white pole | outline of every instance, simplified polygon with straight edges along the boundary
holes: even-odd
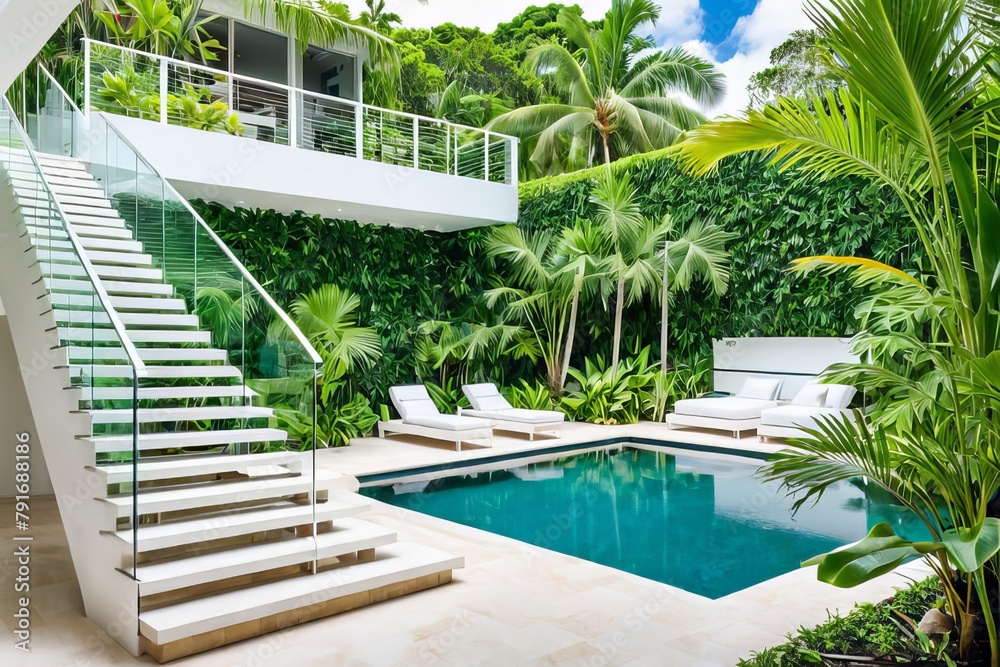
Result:
[[[489,160],[490,156],[490,134],[488,131],[484,133],[485,150],[484,148],[484,180],[488,182],[490,179],[490,164]]]
[[[414,116],[413,119],[413,165],[415,169],[419,169],[419,122],[418,117]]]
[[[159,76],[160,108],[160,124],[167,124],[168,120],[167,118],[168,112],[167,102],[168,86],[168,62],[164,59],[160,59],[160,66]]]
[[[363,105],[358,103],[355,107],[355,122],[356,126],[355,130],[356,134],[355,140],[356,146],[356,155],[357,159],[363,159],[364,155],[363,149],[364,143],[364,126]]]

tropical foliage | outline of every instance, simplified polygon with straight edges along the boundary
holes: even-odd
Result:
[[[769,67],[752,75],[748,87],[751,108],[759,108],[781,97],[803,97],[839,87],[844,82],[830,66],[832,55],[828,43],[813,30],[796,30],[786,41],[771,51]]]
[[[778,455],[765,471],[807,502],[838,481],[861,475],[880,486],[921,517],[933,537],[929,543],[909,544],[884,523],[852,550],[819,558],[821,579],[847,586],[862,582],[910,555],[922,554],[941,579],[949,613],[956,622],[958,655],[1000,664],[997,623],[1000,520],[992,503],[1000,491],[1000,435],[995,414],[1000,404],[1000,326],[998,296],[1000,292],[1000,120],[995,86],[1000,28],[993,0],[836,0],[808,5],[810,15],[836,55],[834,69],[847,85],[808,100],[780,99],[743,119],[718,122],[699,127],[680,151],[681,159],[693,170],[704,173],[724,157],[747,150],[764,150],[783,169],[797,168],[821,178],[855,174],[873,180],[900,199],[923,246],[927,263],[904,270],[864,259],[827,256],[803,259],[799,269],[847,270],[873,294],[863,308],[865,333],[856,339],[856,350],[872,363],[840,368],[835,377],[854,383],[877,397],[872,424],[824,423],[798,451]]]
[[[491,129],[520,137],[533,170],[541,175],[590,167],[596,162],[609,163],[622,156],[651,151],[673,144],[683,132],[697,126],[704,117],[670,94],[682,92],[701,104],[715,104],[725,92],[724,76],[714,66],[680,48],[648,52],[656,46],[654,39],[642,36],[639,31],[659,19],[661,9],[650,0],[613,0],[602,26],[595,31],[574,11],[562,10],[557,18],[567,34],[570,45],[548,42],[531,49],[526,64],[544,83],[546,92],[557,99],[513,110],[490,123]]]

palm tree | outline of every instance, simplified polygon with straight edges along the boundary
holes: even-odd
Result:
[[[538,351],[546,367],[547,385],[553,397],[562,394],[573,343],[580,294],[590,277],[587,273],[594,261],[580,255],[580,248],[566,248],[561,240],[544,231],[526,236],[520,228],[511,225],[492,230],[485,246],[489,256],[503,259],[509,271],[507,285],[486,291],[487,303],[491,308],[502,303],[507,317],[526,326],[534,336]],[[592,231],[583,233],[594,237]]]
[[[1000,663],[996,623],[995,573],[1000,569],[1000,519],[991,503],[1000,492],[1000,429],[995,418],[1000,407],[1000,320],[996,314],[1000,294],[1000,151],[997,146],[1000,100],[995,82],[1000,62],[997,0],[831,0],[807,4],[807,12],[835,54],[830,64],[847,85],[808,99],[780,99],[743,118],[703,124],[679,148],[680,160],[695,172],[707,172],[725,157],[747,151],[767,151],[782,169],[798,168],[822,178],[856,175],[881,183],[903,203],[922,242],[928,265],[907,272],[863,258],[821,257],[802,259],[799,269],[849,267],[860,284],[875,291],[867,305],[866,330],[856,340],[856,351],[873,363],[840,367],[834,378],[856,384],[877,397],[872,426],[828,423],[818,428],[797,452],[782,453],[766,469],[766,474],[782,481],[805,502],[820,496],[831,484],[861,476],[886,490],[923,520],[934,541],[915,545],[895,535],[888,524],[880,525],[848,555],[821,559],[821,578],[848,587],[894,567],[906,557],[923,554],[942,582],[949,611],[959,629],[959,655],[968,660],[977,627],[986,629],[993,667]]]
[[[672,145],[682,133],[699,125],[705,118],[674,95],[685,94],[700,104],[715,104],[725,93],[724,75],[712,65],[678,47],[642,55],[656,46],[650,37],[640,37],[637,31],[658,19],[661,9],[650,0],[613,0],[601,29],[593,31],[581,17],[563,8],[558,19],[575,51],[553,43],[541,44],[528,53],[527,65],[561,101],[524,107],[502,115],[490,124],[490,129],[520,137],[527,147],[534,146],[530,159],[532,168],[543,174],[591,167],[599,154],[608,165],[616,158]]]
[[[596,209],[596,222],[606,241],[606,254],[601,264],[615,283],[615,311],[612,346],[611,374],[613,378],[617,370],[620,353],[623,313],[625,305],[632,303],[653,292],[661,284],[662,258],[658,253],[669,230],[669,221],[657,222],[644,218],[636,200],[636,192],[631,185],[630,178],[626,175],[616,179],[610,176],[601,180],[590,198]]]
[[[359,17],[359,23],[364,26],[371,28],[382,34],[389,34],[393,29],[394,25],[398,25],[402,23],[401,17],[396,12],[386,12],[386,0],[365,0],[366,10],[361,13]]]
[[[397,46],[393,41],[372,28],[351,21],[349,14],[331,11],[310,0],[243,0],[244,12],[249,19],[261,19],[266,24],[272,24],[280,31],[293,36],[301,49],[306,49],[309,44],[332,48],[344,44],[366,50],[369,54],[373,65],[397,72],[399,67]],[[193,0],[200,5],[203,0]]]
[[[727,292],[730,278],[731,254],[725,249],[728,242],[736,238],[736,234],[727,231],[713,222],[694,221],[683,231],[678,231],[668,215],[663,221],[668,229],[663,254],[667,259],[662,268],[661,305],[661,356],[660,371],[667,372],[668,364],[669,302],[672,295],[679,291],[688,291],[697,281],[707,285],[714,295],[721,296]]]
[[[330,397],[339,387],[340,380],[349,372],[357,367],[368,369],[383,355],[381,340],[377,332],[370,328],[357,326],[357,311],[361,304],[360,297],[333,284],[325,284],[295,300],[290,309],[293,321],[319,353],[324,362],[321,401],[327,403]],[[283,321],[276,319],[268,329],[268,339],[273,340],[287,340],[293,335]]]

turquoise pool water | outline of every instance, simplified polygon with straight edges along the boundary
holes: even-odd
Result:
[[[909,512],[866,493],[862,483],[840,485],[828,492],[817,506],[802,510],[794,519],[789,515],[790,502],[776,484],[766,484],[753,477],[760,461],[730,457],[709,457],[625,448],[574,456],[553,461],[471,475],[458,474],[429,482],[370,487],[361,491],[376,499],[578,557],[678,587],[706,597],[717,598],[796,569],[803,560],[863,537],[874,523],[889,521],[897,532],[913,539],[923,538],[922,530]]]

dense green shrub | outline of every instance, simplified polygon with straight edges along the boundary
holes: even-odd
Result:
[[[848,335],[855,331],[854,307],[860,296],[846,279],[789,275],[784,268],[795,257],[819,253],[858,254],[908,268],[917,260],[917,244],[899,203],[886,191],[849,179],[817,185],[791,174],[780,174],[752,156],[728,161],[717,175],[698,180],[679,172],[670,158],[660,152],[618,161],[614,170],[629,169],[647,215],[658,217],[670,212],[681,227],[696,219],[713,219],[740,237],[733,245],[733,280],[727,296],[711,298],[698,288],[677,297],[671,312],[671,351],[674,358],[686,362],[708,354],[712,337],[755,335],[798,336]],[[362,296],[359,323],[379,331],[386,357],[357,381],[357,389],[384,403],[389,385],[417,381],[414,342],[418,326],[425,321],[488,322],[482,296],[495,268],[481,247],[486,230],[476,229],[448,234],[330,220],[303,214],[283,215],[270,211],[230,210],[218,204],[197,202],[200,213],[284,307],[322,283],[335,283]],[[596,170],[521,184],[521,226],[527,229],[558,229],[591,212],[589,198]],[[610,356],[612,314],[598,301],[582,304],[574,365],[582,367],[584,357]],[[648,344],[658,356],[659,304],[640,304],[627,308],[623,340],[623,356],[633,356]],[[542,376],[525,361],[507,360],[506,367],[494,369],[490,377],[510,387],[523,377],[531,383]]]
[[[837,655],[888,657],[897,656],[915,659],[923,656],[905,621],[897,614],[902,614],[916,622],[933,606],[942,593],[938,580],[932,577],[897,592],[893,597],[877,604],[860,604],[844,616],[831,614],[828,621],[813,628],[800,628],[797,633],[789,634],[787,643],[754,652],[749,659],[739,661],[739,667],[804,667],[821,662],[814,652]]]

